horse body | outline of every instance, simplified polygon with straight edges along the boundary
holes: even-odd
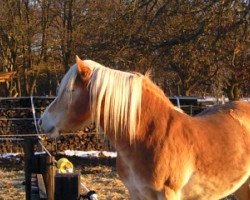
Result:
[[[128,189],[131,199],[140,200],[181,200],[212,200],[219,199],[233,192],[243,184],[250,175],[250,104],[237,102],[209,109],[196,117],[191,117],[177,110],[165,96],[161,90],[146,77],[129,74],[121,74],[115,70],[114,75],[97,85],[90,85],[95,83],[94,76],[99,81],[98,74],[93,73],[95,63],[82,61],[77,59],[76,73],[73,81],[69,78],[64,78],[57,98],[46,110],[39,122],[42,129],[52,135],[58,135],[58,130],[65,130],[70,127],[79,127],[85,122],[94,117],[99,125],[104,128],[105,132],[118,151],[117,164],[117,170],[120,177]],[[111,92],[110,80],[120,89],[119,94]],[[65,110],[64,118],[59,120],[56,113],[60,113]],[[114,72],[98,67],[102,74]],[[70,104],[68,103],[66,94],[71,89]],[[139,93],[131,92],[127,85],[128,84]],[[101,94],[103,97],[93,95],[91,89],[97,95]],[[115,76],[119,76],[120,84],[116,80]],[[127,92],[131,95],[126,95],[123,91]],[[114,119],[115,126],[111,125]],[[141,86],[141,91],[137,85]]]
[[[238,102],[222,107],[218,107],[210,113],[208,112],[204,115],[194,118],[196,127],[190,134],[196,133],[195,139],[196,143],[194,149],[195,149],[196,161],[195,170],[188,183],[184,188],[184,193],[186,193],[187,199],[219,199],[232,193],[246,181],[250,174],[250,139],[249,134],[250,132],[247,126],[249,122],[249,113],[244,112],[250,108],[248,104],[244,105],[243,103]],[[243,111],[242,107],[246,108]],[[243,124],[241,120],[245,122]]]
[[[156,98],[152,98],[148,95],[149,99],[147,104],[142,103],[144,112],[141,117],[144,122],[138,130],[148,130],[137,133],[136,142],[135,146],[128,145],[126,148],[121,148],[118,160],[117,159],[118,172],[121,178],[129,190],[132,198],[137,199],[161,199],[210,200],[218,199],[232,193],[245,182],[250,173],[250,130],[247,125],[250,124],[250,105],[246,103],[237,102],[211,109],[194,118],[175,110],[169,102],[160,97]],[[146,112],[156,115],[152,118]],[[154,110],[162,111],[155,114]],[[150,91],[153,95],[154,91]]]

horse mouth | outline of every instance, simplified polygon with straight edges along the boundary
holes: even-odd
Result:
[[[48,138],[53,139],[59,136],[59,132],[57,128],[54,126],[49,129],[45,131],[46,130],[43,130],[47,136]]]
[[[52,127],[48,130],[47,129],[46,134],[50,134],[54,132],[55,131],[55,127],[54,126]]]

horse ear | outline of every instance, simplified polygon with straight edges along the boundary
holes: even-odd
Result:
[[[77,56],[76,55],[76,60],[77,68],[78,72],[81,77],[81,78],[85,80],[86,79],[90,76],[91,72],[91,69],[87,66],[85,65],[84,61],[83,61]]]

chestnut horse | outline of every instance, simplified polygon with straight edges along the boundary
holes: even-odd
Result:
[[[162,90],[158,87],[146,76],[135,73],[124,72],[108,68],[90,60],[81,60],[77,57],[76,64],[71,67],[62,80],[57,97],[46,109],[39,122],[41,129],[51,137],[57,137],[60,132],[80,128],[91,122],[95,122],[96,126],[103,130],[114,145],[118,153],[117,160],[117,172],[130,193],[130,198],[134,200],[214,200],[222,198],[236,191],[248,178],[250,174],[250,104],[241,102],[232,102],[222,106],[217,106],[207,110],[195,117],[191,117],[177,109],[164,94]]]

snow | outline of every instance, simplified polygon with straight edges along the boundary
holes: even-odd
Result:
[[[40,151],[42,152],[36,152],[33,154],[38,155],[42,155],[47,153],[44,151]]]
[[[116,152],[100,151],[85,151],[69,150],[64,150],[66,151],[59,153],[61,154],[69,156],[73,156],[85,158],[90,157],[94,157],[96,158],[101,156],[110,157],[114,158],[117,157],[117,153]]]
[[[99,155],[99,151],[85,151],[69,150],[66,150],[60,154],[63,154],[69,156],[85,157],[98,157]]]
[[[65,150],[64,152],[60,152],[59,154],[69,156],[73,156],[85,158],[91,158],[106,157],[116,158],[117,156],[117,152],[101,151],[87,151],[69,150]],[[0,154],[0,158],[3,158],[8,159],[22,154],[19,153],[2,153],[4,154]],[[44,154],[46,153],[44,152],[35,152],[35,155]]]
[[[2,153],[4,154],[0,154],[0,158],[3,158],[7,159],[18,156],[19,155],[21,154],[19,153]]]
[[[117,152],[114,152],[102,151],[103,155],[106,157],[116,158],[117,156]]]

